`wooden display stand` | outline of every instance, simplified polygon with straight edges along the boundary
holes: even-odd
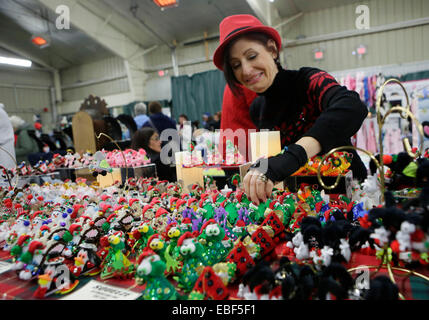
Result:
[[[256,162],[259,158],[263,156],[268,157],[277,155],[281,152],[280,131],[264,131],[260,132],[251,132],[250,135],[251,161],[252,163]],[[276,188],[280,190],[284,190],[284,183],[280,182],[274,186]],[[240,175],[243,179],[246,171],[248,170],[240,170]],[[242,176],[242,172],[244,172],[244,175]],[[242,165],[246,167],[246,164]]]
[[[73,140],[74,142],[75,151],[82,154],[88,151],[94,153],[97,151],[96,144],[96,139],[94,131],[94,126],[93,121],[91,117],[87,112],[83,111],[79,111],[73,116],[72,121]]]
[[[198,184],[203,187],[204,187],[203,171],[203,167],[197,167],[185,168],[181,165],[183,165],[183,156],[186,152],[176,152],[175,155],[176,165],[176,169],[177,181],[182,185],[183,192],[188,193],[192,191],[188,187],[194,184]]]
[[[81,169],[76,169],[75,172],[76,178],[83,178],[87,180],[88,181],[94,182],[96,181],[100,187],[104,188],[112,185],[117,181],[122,181],[121,170],[118,168],[114,168],[112,172],[113,173],[107,173],[105,177],[98,173],[97,177],[94,177],[91,171],[87,168],[83,168]]]
[[[112,172],[113,173],[108,173],[104,176],[100,174],[98,175],[97,176],[97,181],[99,184],[99,186],[103,188],[111,186],[117,181],[121,182],[122,180],[121,169],[119,168],[114,168]]]
[[[80,169],[76,169],[74,170],[75,178],[82,178],[87,180],[88,181],[96,181],[96,179],[92,174],[88,168],[82,168]]]
[[[248,163],[245,163],[239,166],[239,169],[240,181],[243,182],[244,178],[248,171],[252,163],[250,162],[246,162]]]
[[[260,157],[265,156],[267,157],[274,156],[281,152],[280,131],[263,131],[261,132],[251,132],[250,135],[251,160],[252,163],[259,159]]]

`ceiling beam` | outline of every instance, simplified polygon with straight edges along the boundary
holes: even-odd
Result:
[[[147,35],[154,36],[154,34],[148,29],[146,25],[140,22],[138,18],[130,19],[130,14],[133,15],[138,12],[138,6],[133,6],[131,2],[129,9],[125,9],[125,6],[120,5],[116,5],[111,4],[108,0],[92,0],[91,2],[87,2],[84,4],[88,7],[89,4],[94,5],[99,3],[97,7],[104,7],[107,12],[114,12],[115,14],[111,21],[112,21],[111,25],[117,26],[121,32],[125,33],[136,42],[145,47],[148,46],[145,39]],[[154,38],[158,39],[157,34]]]
[[[263,24],[270,25],[271,23],[271,19],[269,16],[268,9],[267,11],[268,6],[268,2],[265,0],[266,1],[256,0],[246,0],[249,5],[254,12],[256,16],[260,19]]]
[[[103,18],[99,16],[86,7],[84,1],[72,0],[37,0],[41,3],[55,12],[56,8],[61,5],[66,5],[70,11],[70,23],[84,32],[94,40],[102,45],[118,56],[129,61],[131,65],[134,62],[129,59],[141,50],[144,51],[143,47],[132,40],[126,35],[115,28],[109,23],[109,17]],[[142,67],[141,64],[135,67]]]
[[[375,26],[369,29],[359,30],[355,29],[336,32],[335,33],[325,34],[314,36],[297,40],[291,40],[285,41],[284,47],[292,47],[314,43],[335,40],[352,37],[362,36],[371,34],[391,31],[413,27],[427,25],[429,24],[429,17],[425,17],[412,20],[402,21],[397,22],[385,25]]]
[[[275,26],[273,27],[276,29],[277,29],[281,28],[290,23],[294,21],[302,16],[303,16],[303,12],[299,12],[299,13],[282,21]]]
[[[279,16],[278,10],[276,9],[272,3],[266,0],[246,0],[248,4],[254,12],[256,16],[260,19],[263,24],[270,26],[272,26],[274,22]]]

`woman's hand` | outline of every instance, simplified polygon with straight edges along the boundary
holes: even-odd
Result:
[[[269,179],[262,173],[255,169],[251,169],[246,175],[243,180],[244,191],[249,198],[255,205],[259,205],[261,202],[265,202],[271,195],[274,185],[273,181]]]
[[[265,202],[271,195],[274,183],[282,181],[295,172],[306,163],[308,158],[307,155],[309,152],[311,157],[320,151],[320,144],[313,138],[309,137],[305,137],[300,140],[304,146],[296,144],[289,145],[284,152],[272,157],[266,158],[262,158],[257,161],[251,166],[249,171],[243,179],[244,190],[250,200],[257,205],[261,202]],[[307,145],[309,145],[309,151],[306,151]]]

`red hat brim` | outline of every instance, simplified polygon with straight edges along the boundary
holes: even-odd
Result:
[[[226,47],[230,42],[238,37],[251,32],[258,32],[265,33],[275,41],[278,51],[282,50],[281,49],[281,38],[279,33],[273,27],[266,26],[261,23],[254,17],[250,15],[234,15],[226,18],[220,23],[221,35],[222,38],[223,33],[227,33],[225,37],[220,39],[220,43],[214,53],[213,58],[213,62],[217,68],[223,71],[224,59],[224,52]],[[247,26],[245,21],[249,21]],[[251,25],[256,23],[257,25]],[[222,28],[224,30],[222,33]]]

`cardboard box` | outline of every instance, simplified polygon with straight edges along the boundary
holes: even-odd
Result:
[[[198,184],[202,187],[204,187],[203,171],[203,167],[193,167],[187,168],[183,167],[183,157],[186,152],[176,152],[175,154],[176,166],[176,170],[177,180],[181,185],[183,192],[187,193],[191,192],[189,187],[194,184]]]
[[[117,181],[122,181],[122,177],[121,170],[120,168],[114,168],[112,171],[112,173],[108,173],[104,176],[100,174],[98,174],[96,178],[98,183],[99,183],[99,186],[103,188],[111,186]]]
[[[280,131],[263,131],[259,132],[250,132],[251,162],[253,163],[263,156],[268,157],[274,156],[280,153],[282,149],[281,148]],[[279,190],[284,190],[284,182],[280,182],[273,187],[277,188]],[[241,170],[240,169],[240,176],[244,176],[247,171]],[[243,171],[244,175],[241,175]]]

